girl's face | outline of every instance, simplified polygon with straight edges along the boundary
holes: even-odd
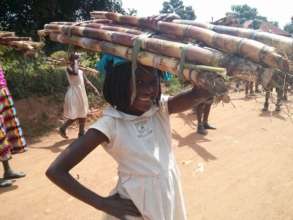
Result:
[[[78,61],[79,63],[79,56],[77,55],[71,55],[70,59],[69,60],[69,64],[75,73],[77,73],[79,68]]]
[[[159,85],[160,87],[158,72],[149,68],[139,67],[136,72],[136,95],[135,99],[133,103],[129,108],[130,113],[137,115],[140,115],[149,110],[155,101],[159,94]],[[130,97],[132,93],[132,83],[129,84],[131,85],[130,92]]]

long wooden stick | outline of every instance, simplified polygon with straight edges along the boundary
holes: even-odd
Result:
[[[293,38],[283,36],[271,33],[251,29],[236,27],[232,27],[221,25],[216,25],[205,23],[195,21],[181,20],[173,20],[174,23],[182,24],[191,25],[208,29],[212,30],[218,33],[227,34],[235,36],[247,38],[255,40],[271,46],[276,48],[280,53],[284,53],[293,60]]]
[[[15,33],[13,32],[0,31],[0,37],[14,37],[15,35]]]
[[[67,60],[62,58],[63,59],[56,59],[51,57],[47,57],[47,61],[51,64],[56,65],[54,66],[59,66],[63,67],[68,65],[70,63]],[[92,68],[83,66],[81,65],[79,65],[79,68],[83,71],[90,74],[91,75],[96,76],[100,73],[98,71]]]
[[[14,32],[6,32],[0,31],[0,45],[5,45],[3,46],[14,48],[17,50],[19,50],[25,52],[25,54],[33,54],[39,49],[42,47],[43,47],[43,43],[37,42],[33,42],[31,38],[29,37],[17,37]]]

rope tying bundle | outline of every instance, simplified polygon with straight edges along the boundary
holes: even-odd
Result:
[[[132,56],[132,90],[131,99],[131,103],[132,105],[134,101],[136,96],[136,79],[135,72],[137,68],[138,64],[137,63],[137,57],[141,49],[141,44],[142,46],[143,39],[150,37],[154,34],[152,33],[148,32],[140,35],[136,38],[135,39],[133,43]]]

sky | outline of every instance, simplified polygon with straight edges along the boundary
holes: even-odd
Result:
[[[265,17],[270,21],[277,21],[280,27],[282,27],[286,24],[290,23],[293,15],[293,8],[289,0],[229,0],[183,0],[185,6],[192,6],[197,17],[196,20],[203,22],[209,22],[213,19],[214,20],[224,17],[226,12],[231,12],[231,5],[241,5],[246,4],[253,8],[257,8],[258,14]],[[150,16],[158,13],[162,8],[162,4],[165,0],[122,0],[123,8],[135,8],[138,12],[137,16]]]

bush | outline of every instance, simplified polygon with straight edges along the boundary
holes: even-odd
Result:
[[[8,85],[10,91],[15,99],[20,99],[29,97],[34,95],[37,96],[45,96],[60,93],[64,93],[68,85],[64,69],[51,67],[52,66],[47,65],[42,55],[34,59],[22,57],[22,56],[12,51],[9,51],[7,56],[7,52],[3,57],[5,57],[0,61],[3,63],[3,67]]]
[[[185,86],[183,81],[182,81],[177,77],[173,76],[175,77],[172,77],[171,79],[167,81],[163,81],[163,82],[165,85],[165,93],[169,94],[170,95],[174,95],[181,91]]]
[[[31,58],[25,57],[20,53],[19,53],[14,50],[1,47],[0,50],[0,62],[3,67],[8,85],[10,91],[15,99],[21,99],[33,96],[47,96],[51,95],[56,96],[60,94],[65,94],[66,90],[68,86],[68,82],[66,76],[64,67],[56,67],[48,64],[46,60],[46,56],[44,54],[40,54],[35,58]],[[94,66],[97,59],[96,54],[82,54],[81,59],[82,64],[86,63],[92,67]],[[90,76],[90,79],[97,88],[101,88],[101,81],[98,77]],[[67,54],[63,51],[59,51],[55,53],[56,59]]]

